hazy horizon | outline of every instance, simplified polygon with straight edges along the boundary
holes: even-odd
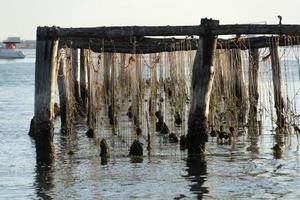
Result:
[[[103,26],[114,26],[118,25],[122,26],[133,25],[194,25],[200,23],[200,19],[206,17],[220,20],[220,24],[255,23],[263,23],[274,24],[278,23],[277,15],[283,16],[283,24],[300,24],[300,16],[298,9],[300,6],[300,1],[294,0],[281,1],[277,0],[260,2],[259,0],[254,0],[244,3],[237,0],[229,0],[225,1],[215,0],[206,1],[188,0],[183,1],[177,0],[168,1],[166,0],[154,0],[150,1],[136,0],[119,1],[115,0],[106,1],[100,0],[54,0],[50,1],[40,0],[28,0],[24,1],[16,0],[1,0],[0,25],[0,41],[12,36],[19,36],[23,39],[35,39],[36,26],[50,26],[54,25],[64,27],[80,27]]]

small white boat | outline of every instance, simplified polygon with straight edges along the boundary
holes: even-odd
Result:
[[[17,50],[13,49],[0,48],[0,59],[21,59],[25,58],[25,56],[22,51]]]
[[[25,58],[25,56],[22,51],[18,50],[16,50],[16,43],[20,43],[20,38],[16,37],[10,37],[6,40],[2,42],[5,44],[5,47],[0,47],[0,59],[21,59]]]

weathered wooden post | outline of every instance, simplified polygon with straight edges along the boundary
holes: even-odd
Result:
[[[177,126],[179,125],[180,126],[183,128],[185,127],[180,125],[185,117],[186,93],[185,87],[186,89],[186,84],[185,77],[186,79],[185,72],[185,59],[184,52],[182,51],[178,51],[180,52],[177,52],[178,59],[177,61],[179,65],[179,69],[178,78],[179,82],[178,83],[179,91],[178,96],[176,102],[175,112],[174,117],[175,121],[174,121]],[[181,43],[181,49],[183,45]]]
[[[277,122],[276,123],[279,128],[283,128],[285,124],[285,118],[283,113],[284,109],[284,103],[282,95],[281,86],[281,76],[280,61],[278,53],[278,39],[274,38],[272,38],[271,41],[270,45],[271,45],[269,49],[270,51],[271,58],[272,70],[273,81],[274,95],[275,106],[277,118]]]
[[[70,134],[71,132],[73,118],[74,110],[74,104],[72,96],[72,87],[71,72],[70,68],[73,66],[67,65],[66,60],[66,50],[61,48],[60,53],[60,58],[59,67],[58,74],[59,72],[58,81],[59,97],[60,101],[61,121],[61,132],[64,134]]]
[[[251,142],[251,145],[246,149],[251,151],[252,152],[258,152],[257,143],[259,132],[257,118],[257,111],[259,95],[258,85],[259,83],[259,55],[259,49],[255,48],[257,49],[249,49],[249,57],[248,78],[248,92],[249,100],[250,108],[249,106],[248,127],[248,136]]]
[[[131,54],[125,54],[125,58],[124,65],[126,67],[125,76],[126,82],[125,80],[126,86],[126,94],[128,98],[132,95],[132,87],[133,79],[130,77],[132,77],[133,67],[132,68],[133,64],[131,63],[133,63]],[[127,62],[127,66],[126,64]]]
[[[95,99],[93,94],[94,92],[93,83],[94,85],[94,72],[92,56],[92,52],[89,50],[87,55],[87,59],[88,67],[87,65],[88,89],[87,95],[88,99],[88,107],[87,122],[89,129],[92,129],[95,134],[96,128],[96,114],[94,106]]]
[[[175,51],[173,51],[168,54],[169,55],[168,57],[170,65],[170,81],[168,87],[169,87],[168,90],[169,95],[168,95],[171,100],[172,104],[176,102],[176,84],[178,80],[177,77],[177,68],[176,59],[176,55]],[[172,50],[175,49],[175,45],[177,44],[173,43],[171,48]]]
[[[249,120],[248,118],[249,123],[249,127],[252,128],[257,126],[257,110],[259,94],[258,91],[258,87],[259,67],[259,50],[257,49],[249,49],[249,67],[248,74],[249,84],[248,88],[249,96],[249,102],[250,106],[249,111]]]
[[[80,109],[81,102],[80,93],[80,88],[79,84],[80,76],[80,69],[78,53],[78,49],[72,49],[71,55],[71,59],[72,65],[71,63],[72,69],[72,77],[73,81],[72,86],[73,86],[74,102],[75,107],[74,114],[77,119],[79,113],[81,112]]]
[[[133,80],[131,85],[132,85],[133,92],[132,93],[132,103],[133,121],[136,128],[142,128],[140,127],[141,123],[140,112],[141,111],[140,106],[141,101],[140,97],[141,87],[140,83],[141,69],[140,70],[141,64],[141,60],[140,55],[136,54],[137,52],[137,42],[135,36],[133,39],[132,53],[132,57],[130,58],[132,61],[132,65],[133,69],[131,70],[134,70],[131,75],[131,79]]]
[[[150,60],[150,78],[151,82],[150,97],[151,101],[149,102],[150,106],[149,114],[152,118],[153,119],[155,117],[154,114],[156,110],[157,100],[157,62],[160,60],[154,60],[156,59],[160,59],[155,57],[155,54],[150,54],[149,58]]]
[[[111,72],[111,84],[110,82],[111,88],[110,105],[111,106],[112,116],[109,116],[113,118],[111,120],[112,130],[113,134],[116,134],[116,129],[117,123],[116,118],[117,120],[116,111],[116,106],[117,108],[116,101],[116,69],[115,60],[117,55],[112,53],[110,62]]]
[[[36,58],[35,75],[35,101],[34,105],[35,127],[36,157],[38,162],[52,162],[55,157],[55,150],[53,142],[54,114],[54,105],[56,85],[57,71],[57,59],[58,45],[59,43],[58,38],[45,37],[53,31],[54,32],[56,31],[56,27],[48,28],[38,27],[37,30]]]
[[[106,104],[110,101],[111,91],[111,71],[112,57],[112,53],[104,53],[104,85],[105,98],[105,102]]]
[[[234,49],[230,51],[232,55],[231,58],[231,62],[234,72],[234,81],[235,89],[236,105],[239,110],[239,113],[238,120],[243,123],[245,122],[246,116],[247,107],[246,94],[244,78],[244,71],[242,63],[241,50],[237,49]]]
[[[141,128],[141,116],[140,116],[142,109],[141,92],[142,94],[141,75],[141,58],[139,54],[134,54],[135,60],[134,66],[135,68],[135,72],[134,76],[135,84],[136,84],[134,90],[135,90],[134,95],[134,104],[133,108],[134,114],[134,121],[137,128]],[[136,50],[133,51],[136,52]],[[134,45],[136,45],[135,43]]]
[[[219,24],[219,20],[205,19],[201,19],[201,26],[205,27],[206,33],[200,36],[199,41],[199,46],[197,50],[193,67],[192,80],[192,99],[189,116],[188,123],[188,132],[187,136],[188,146],[188,150],[190,155],[202,154],[205,149],[205,143],[207,140],[207,134],[208,128],[207,124],[210,98],[214,76],[214,55],[216,47],[217,36],[210,34],[210,27]]]
[[[87,56],[86,55],[87,53],[85,49],[80,49],[80,94],[81,102],[82,104],[80,106],[82,111],[85,112],[86,112],[87,108],[87,58],[86,60]]]
[[[123,84],[120,84],[121,94],[121,95],[125,97],[127,91],[127,87],[128,83],[127,84],[128,79],[127,75],[126,72],[127,74],[127,69],[126,69],[127,67],[125,63],[126,59],[126,55],[123,53],[121,53],[120,56],[120,69],[119,82]]]
[[[165,60],[164,62],[165,57],[165,53],[160,53],[159,56],[160,57],[159,62],[159,85],[160,89],[163,88],[164,82],[164,68],[162,68],[166,66],[164,66]]]

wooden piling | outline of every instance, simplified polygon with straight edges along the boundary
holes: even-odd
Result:
[[[132,78],[131,84],[133,92],[132,93],[132,106],[133,118],[134,126],[135,124],[136,128],[140,128],[141,123],[140,116],[140,102],[141,104],[140,94],[141,90],[140,85],[140,74],[141,60],[139,55],[135,54],[137,49],[136,42],[136,38],[134,38],[134,42],[132,48],[132,58],[131,56],[132,62],[132,71],[131,80]]]
[[[132,79],[133,71],[133,63],[132,58],[133,58],[131,54],[125,54],[125,68],[126,66],[125,74],[126,82],[125,80],[126,86],[126,93],[128,98],[130,98],[132,94],[133,90],[133,77]]]
[[[250,49],[249,52],[249,58],[248,81],[249,102],[250,106],[249,111],[249,127],[251,127],[256,126],[257,118],[257,110],[259,94],[258,89],[259,68],[259,50],[257,49]],[[250,119],[251,117],[251,121]]]
[[[142,93],[142,89],[141,64],[141,59],[140,55],[135,55],[135,75],[134,73],[135,84],[134,103],[134,109],[135,120],[135,124],[137,128],[141,128],[142,119],[141,116],[140,116],[143,109]]]
[[[86,55],[87,53],[85,49],[80,49],[80,96],[81,102],[82,104],[80,106],[82,111],[85,112],[86,112],[87,106],[87,59]]]
[[[105,99],[105,103],[108,104],[110,100],[111,90],[111,65],[112,57],[112,53],[104,53],[104,84]]]
[[[214,76],[214,53],[215,53],[217,37],[214,35],[210,34],[210,26],[219,24],[219,21],[215,20],[203,19],[201,21],[201,25],[205,26],[207,31],[205,35],[201,36],[199,40],[199,47],[196,54],[194,63],[193,67],[192,82],[192,99],[189,116],[188,123],[188,135],[187,133],[188,150],[190,155],[202,155],[205,149],[205,143],[207,140],[207,134],[208,128],[207,123],[209,107],[210,98]]]
[[[127,89],[128,83],[127,68],[128,66],[126,64],[126,54],[120,54],[120,66],[119,66],[120,68],[119,83],[121,83],[120,86],[121,94],[123,97],[127,96]]]
[[[248,92],[249,104],[248,125],[248,133],[250,137],[255,137],[256,135],[261,133],[260,130],[261,130],[260,125],[257,119],[258,104],[259,96],[259,89],[258,91],[259,83],[259,67],[260,69],[259,60],[260,54],[258,49],[250,49],[249,52],[249,59],[248,80]]]
[[[74,117],[76,117],[76,119],[81,112],[80,109],[81,102],[80,93],[80,83],[79,85],[80,77],[80,70],[79,59],[78,55],[79,55],[78,49],[73,49],[71,50],[72,56],[71,55],[72,69],[72,78],[73,84],[72,82],[73,87],[74,101],[74,106],[75,104]]]
[[[156,112],[157,98],[157,64],[159,61],[159,57],[155,57],[158,56],[154,54],[150,54],[149,58],[150,62],[150,70],[151,94],[151,101],[148,103],[151,104],[149,112],[150,116],[153,118],[155,117],[154,114]]]
[[[72,96],[73,93],[72,88],[71,70],[69,69],[73,66],[71,66],[67,64],[66,49],[61,49],[60,52],[60,58],[58,74],[59,74],[58,79],[59,98],[60,102],[61,120],[61,130],[62,134],[69,134],[71,133],[73,117],[74,113],[74,104]]]
[[[278,54],[278,40],[274,38],[272,39],[271,40],[270,45],[271,45],[269,49],[270,51],[272,68],[273,86],[274,92],[275,110],[276,108],[277,121],[276,123],[279,128],[283,128],[285,124],[284,109],[284,103],[282,95],[281,72],[279,55]]]
[[[183,117],[184,119],[184,115],[186,100],[186,93],[185,88],[186,84],[185,77],[186,79],[185,72],[185,61],[184,52],[182,51],[178,52],[177,53],[178,61],[177,59],[178,65],[178,91],[179,89],[177,96],[175,109],[175,113],[178,111],[182,119]]]
[[[176,56],[176,52],[171,52],[167,55],[169,55],[168,60],[169,58],[170,68],[170,81],[168,86],[169,96],[171,100],[171,104],[173,104],[174,105],[176,101],[176,92],[175,85],[176,85],[178,81],[177,76],[177,69]],[[174,47],[171,48],[175,48],[175,44],[174,43]]]
[[[36,46],[36,56],[35,79],[35,99],[34,108],[35,130],[36,154],[36,158],[38,162],[52,162],[55,157],[55,150],[53,142],[53,132],[54,126],[53,122],[55,114],[54,113],[54,106],[56,85],[57,73],[57,63],[58,39],[42,39],[38,38]]]
[[[88,106],[87,121],[88,127],[94,131],[94,134],[96,131],[96,112],[94,106],[94,101],[93,88],[94,80],[93,82],[94,75],[93,77],[94,70],[92,56],[92,52],[89,50],[87,54],[87,60],[88,66],[87,64],[88,90],[87,94],[88,100]]]
[[[242,63],[241,50],[237,49],[232,49],[231,51],[230,49],[231,56],[231,60],[230,62],[233,69],[233,79],[235,98],[236,102],[235,103],[238,109],[238,121],[242,123],[244,123],[246,119],[247,103],[247,95],[244,79],[244,69]]]
[[[116,54],[112,54],[111,57],[110,67],[111,69],[111,84],[110,82],[111,88],[110,104],[112,111],[112,130],[113,134],[116,134],[117,124],[117,111],[116,106],[117,108],[116,101],[116,85],[117,81],[116,72],[117,72],[115,60],[117,55]]]
[[[165,57],[165,53],[160,53],[159,56],[160,57],[159,62],[159,87],[160,89],[163,88],[164,82],[164,66],[165,68],[164,64],[165,60],[164,62]]]

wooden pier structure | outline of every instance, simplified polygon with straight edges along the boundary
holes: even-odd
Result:
[[[230,50],[238,56],[241,50],[249,50],[249,82],[250,86],[248,90],[250,110],[256,117],[258,96],[257,82],[259,57],[258,48],[269,48],[273,69],[274,98],[277,117],[277,126],[284,126],[284,116],[282,116],[284,104],[281,92],[280,63],[278,53],[278,46],[284,46],[299,45],[300,25],[293,25],[275,24],[271,25],[253,24],[242,24],[220,25],[218,20],[208,19],[201,19],[201,24],[193,26],[136,26],[81,28],[37,27],[37,35],[35,76],[35,92],[34,115],[32,126],[32,131],[36,144],[37,162],[50,162],[54,160],[55,150],[53,143],[53,134],[55,114],[54,104],[58,86],[62,133],[71,134],[73,119],[87,116],[88,127],[94,131],[96,124],[95,110],[99,107],[94,103],[99,95],[100,90],[105,90],[110,94],[115,92],[112,85],[116,82],[114,74],[115,67],[111,63],[112,53],[131,54],[129,62],[138,60],[137,54],[147,54],[163,52],[188,51],[197,50],[192,69],[190,107],[187,132],[187,147],[190,155],[196,155],[201,154],[205,148],[208,131],[208,123],[211,99],[216,72],[215,64],[216,60],[216,50]],[[91,81],[93,65],[88,65],[91,61],[89,55],[92,51],[104,54],[105,69],[112,73],[111,82],[107,84],[107,88],[96,87],[95,91],[90,90],[98,81]],[[234,81],[242,84],[236,84],[237,95],[244,103],[245,99],[241,78],[241,72],[232,75]],[[111,106],[112,113],[114,113],[116,99],[110,98],[107,100]],[[135,72],[136,80],[141,82],[141,74],[139,66]],[[232,39],[222,39],[217,36],[234,35]],[[117,123],[113,114],[110,118],[113,124]],[[133,107],[133,112],[139,112],[139,108]],[[236,63],[236,68],[238,72],[241,64]],[[139,124],[141,119],[135,118],[135,123]],[[154,91],[152,95],[152,101],[156,95]],[[152,72],[152,76],[156,79],[156,75]],[[136,100],[140,99],[137,94]],[[139,91],[143,91],[142,86]]]

